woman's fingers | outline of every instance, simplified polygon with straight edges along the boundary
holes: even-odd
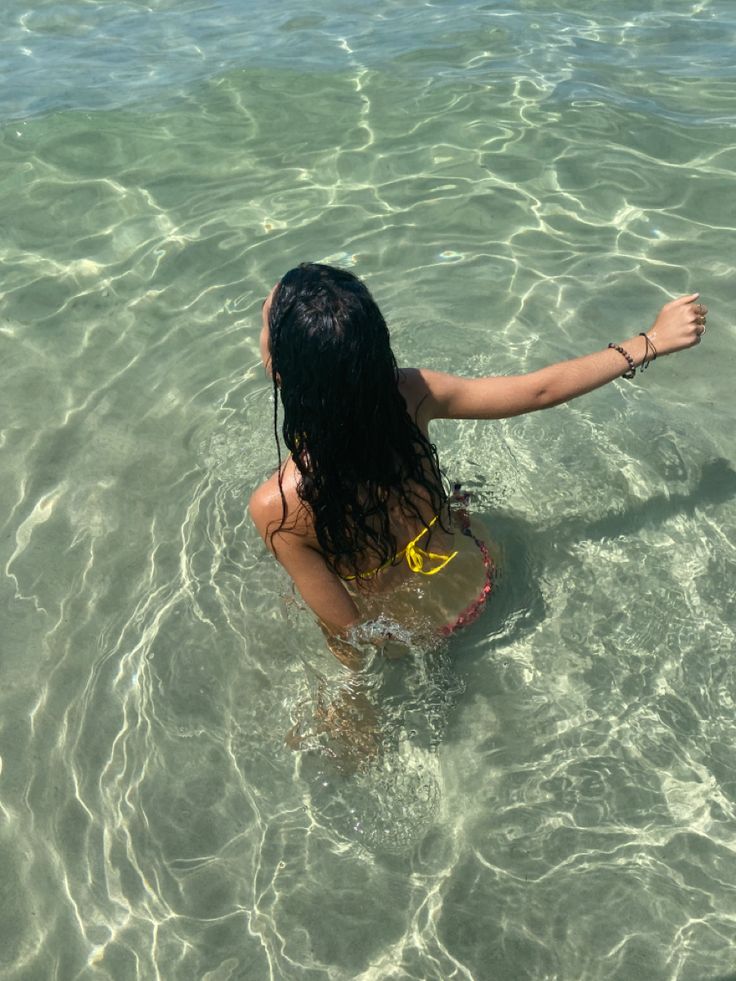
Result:
[[[678,301],[690,306],[687,312],[687,323],[690,325],[695,325],[696,343],[699,343],[702,336],[706,328],[706,318],[708,310],[707,306],[701,303],[694,302],[699,298],[700,294],[696,293],[680,298]]]
[[[705,304],[697,302],[701,296],[698,292],[673,299],[662,308],[650,334],[655,344],[661,343],[660,353],[671,353],[700,343],[706,328],[706,320],[708,309]]]
[[[690,319],[690,323],[695,325],[695,332],[699,340],[705,332],[706,324],[707,307],[701,303],[693,306]]]
[[[664,305],[672,308],[695,303],[699,298],[700,294],[698,293],[688,294],[677,298]]]

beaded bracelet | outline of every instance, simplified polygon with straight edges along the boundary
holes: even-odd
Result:
[[[622,355],[626,360],[628,364],[628,370],[623,373],[622,377],[625,379],[633,379],[635,376],[636,370],[634,361],[630,354],[622,347],[613,343],[609,343],[608,348],[616,351]]]

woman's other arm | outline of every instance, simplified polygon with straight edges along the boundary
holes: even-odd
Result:
[[[254,522],[264,541],[292,579],[303,599],[330,634],[336,634],[359,621],[357,606],[339,578],[328,566],[323,556],[311,543],[306,523],[298,520],[290,521],[286,529],[271,535],[271,531],[280,525],[282,510],[281,498],[268,481],[254,492],[249,503],[249,509]]]
[[[499,376],[471,379],[425,370],[407,373],[406,382],[424,420],[435,418],[476,419],[494,419],[510,417],[554,406],[592,391],[621,376],[629,368],[626,359],[618,350],[608,348],[598,352],[555,364],[527,374],[516,376]],[[664,305],[647,334],[659,357],[693,346],[699,342],[707,309],[696,302],[700,294],[690,294]],[[619,345],[629,354],[638,368],[647,356],[647,346],[644,336],[637,335]]]

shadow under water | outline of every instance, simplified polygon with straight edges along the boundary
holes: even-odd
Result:
[[[484,632],[489,640],[483,653],[503,645],[511,636],[535,628],[547,615],[544,599],[538,583],[542,577],[555,578],[558,563],[562,561],[560,550],[587,541],[593,542],[632,536],[646,529],[653,529],[676,517],[692,515],[699,507],[721,503],[736,497],[736,472],[728,461],[718,458],[704,465],[689,491],[655,495],[645,500],[632,503],[625,508],[614,509],[593,520],[571,517],[543,526],[535,525],[518,516],[499,513],[485,517],[503,554],[501,586],[494,594],[492,609],[494,626],[489,636],[487,618],[468,629],[474,633]]]

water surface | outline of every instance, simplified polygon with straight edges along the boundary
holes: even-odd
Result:
[[[0,16],[7,49],[1,91],[2,335],[2,649],[0,974],[15,979],[511,979],[716,979],[736,969],[736,670],[734,666],[736,527],[732,385],[732,176],[736,159],[736,17],[727,1],[638,5],[622,0],[577,4],[330,0],[312,12],[297,4],[49,1],[32,7],[11,0]],[[474,506],[505,553],[505,571],[489,614],[446,647],[372,664],[364,683],[381,712],[381,757],[355,774],[336,764],[314,714],[344,691],[345,677],[246,518],[247,495],[275,467],[269,388],[257,356],[260,302],[280,273],[302,258],[340,262],[365,278],[388,318],[400,362],[468,374],[520,372],[599,348],[648,327],[663,301],[699,289],[712,310],[704,344],[570,405],[502,423],[440,423],[434,432],[447,473],[474,490]],[[299,753],[284,743],[294,725],[305,738]]]

